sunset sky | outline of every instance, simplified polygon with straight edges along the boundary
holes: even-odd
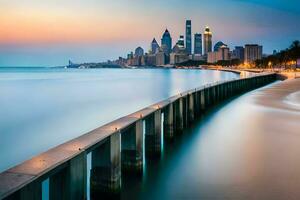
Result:
[[[49,66],[66,65],[69,59],[75,62],[89,62],[104,61],[108,59],[115,59],[119,56],[125,56],[129,51],[133,51],[138,46],[142,46],[145,50],[149,49],[151,40],[155,37],[160,42],[161,36],[165,28],[168,28],[174,41],[178,40],[179,34],[184,34],[185,19],[192,19],[192,32],[202,32],[206,25],[210,26],[213,33],[213,42],[222,41],[232,47],[249,43],[263,44],[265,53],[270,53],[275,49],[279,50],[287,47],[293,40],[300,39],[300,0],[294,0],[186,0],[80,0],[0,0],[0,66]]]

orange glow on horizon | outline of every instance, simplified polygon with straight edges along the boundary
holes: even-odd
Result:
[[[0,43],[14,44],[27,43],[31,44],[48,43],[58,43],[62,42],[67,43],[85,43],[104,42],[135,40],[143,39],[145,36],[144,30],[139,29],[143,25],[138,21],[134,22],[128,18],[125,17],[121,18],[118,16],[111,16],[109,20],[105,16],[93,14],[88,15],[82,14],[57,12],[29,10],[25,11],[15,10],[13,11],[0,13],[0,19],[1,23],[0,30]],[[150,33],[148,33],[150,39],[152,37]]]

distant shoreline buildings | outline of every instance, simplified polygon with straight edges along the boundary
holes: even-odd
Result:
[[[199,33],[192,34],[192,20],[186,20],[185,29],[185,36],[181,35],[173,47],[171,34],[167,28],[162,35],[160,46],[154,37],[151,43],[149,51],[145,53],[144,49],[141,47],[137,47],[134,52],[130,52],[126,58],[119,57],[119,59],[113,62],[122,66],[151,66],[170,67],[191,61],[196,62],[200,62],[208,64],[217,64],[219,63],[233,61],[245,64],[250,64],[263,57],[263,47],[257,44],[247,44],[243,46],[237,46],[231,51],[227,45],[221,41],[217,42],[213,47],[213,34],[209,26],[205,27],[203,34]],[[194,38],[191,38],[193,34]]]

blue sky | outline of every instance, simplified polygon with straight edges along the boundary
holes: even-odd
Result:
[[[0,28],[0,66],[47,66],[66,65],[69,58],[75,62],[94,62],[117,58],[119,56],[124,56],[138,46],[142,46],[147,51],[154,36],[159,41],[165,28],[169,29],[174,41],[178,40],[179,35],[184,33],[184,24],[186,19],[192,19],[192,31],[201,33],[206,25],[210,26],[213,33],[213,42],[222,41],[232,47],[249,43],[263,44],[265,53],[271,53],[273,49],[285,49],[293,40],[300,39],[300,1],[292,0],[287,1],[273,0],[200,0],[154,0],[150,1],[142,0],[61,0],[46,0],[42,1],[32,0],[0,0],[0,20],[2,24]]]

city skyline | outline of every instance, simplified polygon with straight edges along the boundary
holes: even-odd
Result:
[[[279,50],[286,48],[292,41],[300,37],[300,24],[299,20],[300,14],[300,2],[292,0],[287,3],[280,1],[243,1],[235,0],[227,1],[221,0],[216,7],[213,2],[205,1],[201,2],[191,1],[183,3],[178,0],[161,2],[157,1],[145,2],[119,0],[112,2],[104,1],[101,6],[96,1],[60,1],[61,6],[57,6],[55,1],[40,3],[33,1],[22,2],[1,0],[0,18],[3,23],[0,29],[0,66],[46,66],[65,65],[69,58],[75,62],[89,62],[104,61],[108,59],[114,59],[121,55],[125,57],[126,53],[140,46],[146,50],[150,49],[149,44],[154,37],[159,40],[164,29],[168,28],[174,41],[181,35],[185,34],[185,20],[192,19],[192,33],[203,33],[203,27],[208,25],[213,33],[213,44],[220,40],[226,43],[232,50],[234,46],[250,43],[258,43],[264,46],[264,52],[270,54],[274,49]],[[167,6],[172,2],[171,10],[164,12]],[[109,10],[116,10],[115,14],[110,14]],[[153,20],[153,13],[157,13]]]

